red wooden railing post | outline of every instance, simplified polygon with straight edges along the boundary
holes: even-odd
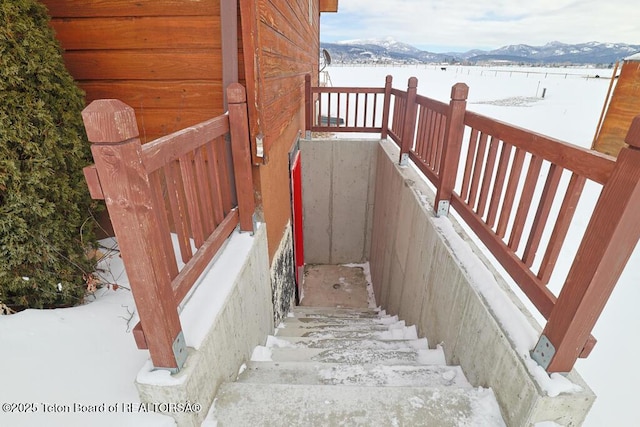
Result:
[[[387,75],[385,81],[385,86],[383,106],[382,121],[381,139],[386,139],[388,135],[389,121],[390,109],[391,101],[392,79],[392,75]]]
[[[640,115],[635,117],[625,140],[630,146],[620,151],[614,171],[602,191],[565,283],[541,336],[531,356],[549,372],[567,372],[571,370],[576,360],[582,353],[591,332],[640,237],[640,222],[637,217],[640,210]]]
[[[306,73],[305,78],[305,137],[309,139],[311,138],[312,121],[313,113],[312,109],[313,103],[311,85],[311,75]]]
[[[409,158],[409,152],[412,148],[414,139],[417,110],[416,98],[417,94],[417,85],[418,81],[416,77],[411,77],[408,82],[406,105],[405,116],[403,120],[403,129],[400,147],[401,149],[399,163],[401,165],[406,165]]]
[[[147,344],[154,367],[178,372],[183,365],[187,354],[171,282],[168,257],[174,254],[165,254],[157,212],[159,207],[155,204],[149,178],[141,159],[142,150],[134,110],[119,100],[95,100],[83,110],[82,115],[88,138],[92,144],[91,148],[103,195],[113,226],[134,297]]]
[[[457,83],[452,87],[451,94],[451,98],[447,115],[442,158],[439,166],[437,191],[434,208],[437,216],[448,215],[450,201],[457,175],[458,168],[463,136],[464,132],[464,120],[466,108],[466,104],[469,88],[465,83]]]
[[[246,99],[246,92],[243,86],[238,83],[232,83],[227,89],[231,142],[235,181],[238,203],[238,207],[240,219],[240,230],[254,232],[253,217],[255,210],[255,203],[253,185],[248,118]]]

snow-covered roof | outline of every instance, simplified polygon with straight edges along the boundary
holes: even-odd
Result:
[[[640,61],[640,52],[637,53],[625,58],[625,61]]]

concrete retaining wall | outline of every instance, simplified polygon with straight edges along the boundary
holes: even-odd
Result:
[[[200,404],[200,412],[174,412],[167,414],[174,417],[178,426],[198,427],[205,417],[219,386],[222,382],[235,380],[240,366],[249,359],[255,346],[264,344],[266,336],[274,332],[274,318],[267,247],[266,225],[261,225],[249,243],[235,245],[234,239],[249,239],[248,234],[231,236],[231,240],[218,256],[182,312],[181,319],[188,349],[188,357],[184,367],[177,375],[170,375],[168,371],[153,371],[150,362],[139,372],[136,384],[142,402],[178,404]]]
[[[369,257],[377,148],[377,140],[324,139],[300,140],[303,181],[302,185],[303,195],[304,240],[305,262],[309,264],[336,264],[365,262]]]
[[[524,357],[515,350],[517,346],[495,313],[496,309],[478,290],[476,273],[452,246],[451,237],[442,233],[437,222],[448,220],[433,218],[433,193],[414,169],[397,165],[398,149],[392,142],[382,141],[378,148],[373,229],[370,256],[371,275],[377,302],[391,314],[397,314],[409,324],[415,324],[421,336],[427,336],[431,346],[442,342],[449,364],[459,364],[473,385],[492,388],[500,404],[505,421],[511,426],[529,426],[541,421],[554,421],[561,425],[573,426],[581,424],[595,399],[594,394],[575,371],[569,374],[569,380],[583,388],[581,392],[550,397],[543,391],[528,369]],[[522,305],[504,282],[496,276],[494,286],[506,295],[506,303],[522,309]],[[530,316],[522,316],[521,320],[526,329],[539,333],[540,328]],[[473,244],[459,235],[462,231],[448,223],[453,228],[455,237],[473,248]],[[481,257],[476,247],[476,255]]]

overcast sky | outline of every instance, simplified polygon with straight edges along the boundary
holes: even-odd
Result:
[[[640,44],[640,0],[338,0],[338,13],[321,13],[321,42],[331,42],[354,39],[391,37],[424,50],[435,52],[464,51],[475,48],[484,49],[493,49],[512,44],[542,45],[554,40],[572,44],[592,41],[635,44]]]

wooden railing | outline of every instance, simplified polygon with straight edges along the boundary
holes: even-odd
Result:
[[[578,357],[587,357],[596,342],[590,334],[640,236],[640,221],[634,218],[640,210],[640,115],[635,119],[626,140],[630,147],[623,150],[617,159],[492,119],[466,110],[467,85],[459,83],[453,86],[449,104],[443,103],[416,94],[417,80],[411,77],[406,91],[388,88],[392,78],[387,77],[383,105],[390,110],[379,112],[390,120],[380,126],[381,137],[390,137],[400,148],[400,164],[406,163],[409,157],[436,188],[435,210],[438,215],[446,215],[451,205],[548,321],[531,356],[550,372],[569,372]],[[560,293],[557,298],[547,287],[565,240],[586,180],[603,185],[599,199]],[[340,94],[354,89],[340,88]],[[324,88],[323,93],[328,93],[332,88]],[[346,131],[334,127],[333,132]]]
[[[241,85],[232,83],[227,90],[229,113],[141,145],[133,108],[117,100],[98,100],[91,103],[82,113],[95,164],[86,168],[84,172],[92,197],[105,200],[137,307],[140,323],[133,329],[138,348],[148,348],[154,367],[178,372],[186,358],[186,349],[178,313],[178,306],[227,238],[239,224],[242,231],[253,231],[254,204],[249,145],[249,138],[245,91]],[[233,163],[227,162],[229,138]],[[230,173],[235,179],[235,189],[230,183]],[[178,242],[175,249],[172,234]]]
[[[335,131],[346,132],[379,132],[386,136],[386,126],[389,108],[388,103],[391,86],[391,78],[389,77],[384,88],[350,88],[328,87],[311,87],[311,75],[305,75],[305,114],[306,130],[316,132],[331,132]]]

